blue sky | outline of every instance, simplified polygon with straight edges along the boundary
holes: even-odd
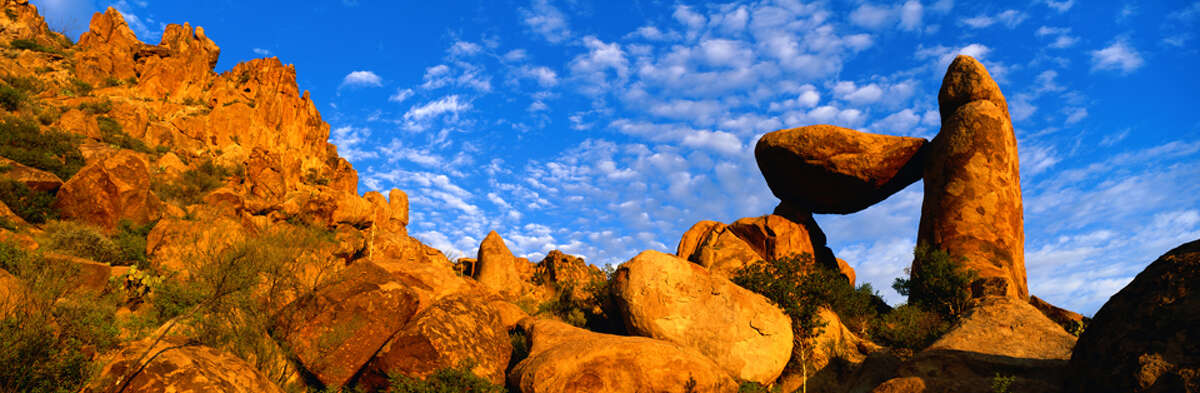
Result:
[[[275,56],[297,68],[300,89],[309,90],[332,129],[331,140],[360,172],[360,191],[402,188],[411,196],[411,234],[455,257],[471,255],[488,230],[497,230],[516,253],[536,260],[555,247],[600,264],[622,262],[644,249],[673,251],[682,233],[698,220],[730,221],[769,213],[776,204],[753,160],[753,146],[761,133],[822,122],[878,133],[932,138],[940,127],[935,98],[945,68],[956,53],[972,54],[988,67],[1008,99],[1019,143],[1025,211],[1026,261],[1031,293],[1089,315],[1156,257],[1182,242],[1200,238],[1200,79],[1194,69],[1200,62],[1200,1],[979,1],[829,2],[767,1],[716,3],[653,1],[605,2],[530,0],[417,2],[365,0],[301,2],[34,0],[52,25],[79,36],[93,13],[111,5],[122,11],[140,38],[156,44],[165,23],[199,24],[222,49],[218,72],[255,57]],[[889,286],[911,261],[923,189],[919,182],[876,206],[855,214],[817,216],[835,252],[894,304],[903,301]]]

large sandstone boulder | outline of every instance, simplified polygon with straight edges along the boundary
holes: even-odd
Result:
[[[799,128],[774,131],[760,138],[755,148],[755,156],[759,167],[771,190],[778,198],[815,213],[833,213],[844,214],[856,212],[881,201],[921,178],[922,150],[927,141],[920,138],[901,137],[866,133],[829,125],[815,125]]]
[[[739,269],[763,259],[761,255],[757,252],[726,225],[718,222],[708,221],[701,221],[694,225],[683,236],[677,249],[677,256],[705,267],[714,274],[729,277],[734,276]]]
[[[495,231],[491,231],[481,243],[477,255],[477,260],[475,267],[474,278],[480,283],[494,291],[508,297],[513,298],[520,296],[526,283],[521,279],[521,275],[517,264],[520,262],[505,245],[504,241]]]
[[[653,251],[646,251],[619,266],[613,282],[613,297],[629,332],[674,343],[697,350],[710,358],[737,379],[769,384],[779,376],[792,353],[792,332],[789,318],[762,296],[737,286],[727,279],[710,273],[702,267],[671,255]]]
[[[969,56],[960,56],[949,66],[939,97],[942,119],[942,130],[929,145],[924,170],[924,198],[917,242],[967,259],[966,267],[976,271],[983,285],[976,285],[975,297],[997,294],[1023,299],[1028,298],[1024,257],[1023,216],[1017,145],[1005,103],[994,81],[979,62]],[[915,261],[912,269],[919,272],[922,268],[920,261]]]
[[[405,286],[393,280],[388,272],[372,263],[360,262],[352,265],[342,272],[334,284],[309,297],[298,300],[283,311],[280,323],[284,332],[282,336],[297,358],[313,376],[326,386],[339,387],[344,385],[380,350],[390,337],[407,324],[417,309],[417,296]]]
[[[1182,245],[1166,253],[1151,264],[1101,307],[1079,339],[1071,357],[1067,382],[1067,392],[1200,392],[1200,295],[1191,291],[1200,291],[1200,239]]]
[[[56,196],[55,207],[63,217],[81,221],[109,229],[115,228],[119,221],[126,219],[136,224],[144,224],[159,218],[163,205],[150,189],[150,174],[147,163],[138,155],[125,149],[104,159],[87,165],[61,187]]]
[[[526,393],[589,392],[632,392],[711,393],[737,391],[737,384],[724,371],[711,360],[694,350],[667,342],[643,337],[628,337],[596,333],[574,327],[558,321],[527,318],[521,323],[533,343],[529,356],[515,366],[508,377],[510,387],[515,391]]]
[[[1037,392],[1057,392],[1061,388],[1065,369],[1076,339],[1026,301],[998,296],[983,299],[964,316],[953,329],[933,344],[900,366],[898,378],[919,378],[928,391],[955,393],[978,392],[989,387],[997,374],[1014,378],[1010,391]]]
[[[58,189],[62,186],[63,182],[59,177],[51,173],[32,168],[0,156],[0,168],[7,168],[0,171],[0,180],[10,180],[19,182],[33,190],[45,192],[52,192]]]
[[[281,389],[262,375],[246,362],[230,354],[208,347],[183,344],[166,340],[157,343],[150,352],[151,356],[142,357],[152,345],[153,339],[146,339],[131,344],[115,354],[111,360],[82,392],[87,393],[144,393],[167,392],[190,393],[215,392],[230,393],[284,393]],[[149,361],[144,368],[140,367],[143,361]]]
[[[424,378],[443,368],[455,367],[465,362],[473,364],[472,372],[501,386],[505,383],[505,372],[512,350],[510,338],[498,312],[493,310],[475,294],[466,293],[445,297],[418,314],[400,331],[395,334],[363,370],[357,386],[361,388],[380,389],[388,387],[388,375],[393,374]]]

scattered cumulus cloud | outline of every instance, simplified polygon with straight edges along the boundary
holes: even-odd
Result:
[[[1144,61],[1139,52],[1123,39],[1119,39],[1107,47],[1090,52],[1092,63],[1092,71],[1104,70],[1107,71],[1116,71],[1122,74],[1127,74],[1136,70],[1142,66]]]
[[[551,43],[560,43],[570,38],[572,34],[567,24],[567,18],[559,9],[550,4],[548,0],[533,0],[529,7],[522,7],[518,11],[522,21],[530,30],[542,38]]]
[[[382,78],[370,70],[362,70],[360,71],[353,71],[345,76],[340,86],[343,87],[378,87],[382,86]]]

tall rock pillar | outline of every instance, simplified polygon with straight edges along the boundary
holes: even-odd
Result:
[[[982,64],[968,56],[958,56],[950,66],[944,78],[938,98],[942,124],[941,132],[930,142],[924,170],[924,198],[917,242],[944,250],[952,255],[967,258],[967,267],[978,272],[979,280],[972,285],[973,296],[998,295],[1024,299],[1028,297],[1024,256],[1023,214],[1017,144],[1005,100],[998,87]],[[922,261],[914,261],[913,272],[920,272]]]

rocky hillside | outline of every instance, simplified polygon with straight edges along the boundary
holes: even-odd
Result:
[[[156,46],[140,41],[115,9],[96,14],[78,42],[52,31],[27,0],[0,0],[0,295],[0,392],[352,392],[812,392],[1200,391],[1195,341],[1199,333],[1195,242],[1158,260],[1099,312],[1093,321],[1030,296],[1026,282],[1018,154],[1005,99],[982,64],[965,55],[953,61],[938,94],[944,129],[932,140],[870,134],[824,124],[776,131],[762,137],[754,152],[764,177],[781,203],[771,214],[723,223],[702,220],[682,235],[675,255],[648,250],[615,267],[602,269],[556,250],[537,262],[515,257],[495,231],[485,236],[475,257],[453,261],[408,235],[408,196],[401,190],[359,193],[357,173],[328,141],[329,129],[306,92],[299,91],[294,68],[274,58],[248,61],[220,74],[213,72],[221,49],[199,27],[168,25]],[[812,214],[846,214],[865,209],[923,178],[926,192],[911,275],[896,282],[910,302],[889,308],[868,285],[854,286],[855,271],[833,253]]]

